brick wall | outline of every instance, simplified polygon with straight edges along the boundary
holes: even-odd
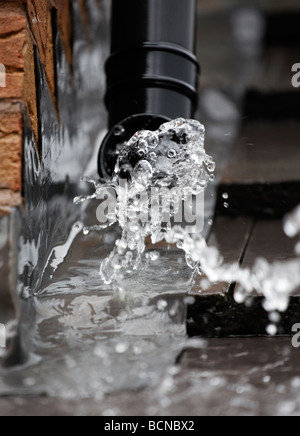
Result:
[[[53,52],[54,32],[59,31],[69,65],[72,69],[72,50],[71,46],[72,34],[71,5],[70,0],[0,0],[0,63],[5,67],[5,87],[0,87],[0,209],[21,204],[22,182],[23,118],[23,111],[27,111],[27,117],[30,121],[36,141],[38,141],[38,117],[36,89],[35,64],[36,56],[39,56],[42,63],[53,103],[56,107],[55,62],[55,57]]]

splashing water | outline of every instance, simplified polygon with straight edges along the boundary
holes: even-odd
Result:
[[[198,121],[191,120],[177,119],[161,126],[158,131],[139,131],[125,145],[119,156],[113,177],[109,187],[114,189],[116,196],[116,202],[113,211],[108,214],[110,225],[118,222],[122,230],[122,238],[116,242],[115,248],[109,257],[102,263],[100,272],[102,278],[107,285],[117,280],[122,280],[122,272],[141,269],[143,265],[143,256],[146,247],[145,242],[147,237],[151,237],[153,244],[166,240],[172,239],[173,232],[170,219],[176,217],[181,210],[182,202],[190,203],[191,213],[193,208],[195,197],[202,195],[209,182],[214,179],[215,164],[212,158],[206,154],[204,147],[205,129]],[[97,191],[86,199],[97,198],[108,187],[107,183],[96,183],[91,180],[85,179],[95,185]],[[78,203],[84,201],[85,197],[80,197],[74,200]],[[92,230],[96,227],[87,230]]]
[[[255,290],[265,297],[264,308],[271,313],[287,311],[290,296],[300,283],[300,269],[299,258],[289,262],[269,264],[265,259],[257,259],[253,268],[242,268],[238,263],[226,265],[222,256],[216,248],[207,246],[206,241],[200,232],[191,231],[189,226],[164,224],[161,214],[157,213],[149,219],[149,211],[153,211],[155,202],[159,204],[159,195],[155,189],[167,188],[161,206],[167,205],[171,218],[177,215],[181,202],[187,202],[190,197],[201,195],[214,177],[215,164],[212,158],[206,154],[204,146],[205,130],[203,125],[193,120],[179,119],[162,125],[157,132],[141,131],[135,134],[125,145],[119,156],[112,180],[109,184],[105,182],[95,182],[90,179],[83,179],[95,185],[96,191],[92,196],[75,198],[76,203],[92,198],[98,198],[108,187],[113,189],[117,196],[114,211],[109,213],[109,224],[88,228],[86,232],[117,223],[122,227],[122,235],[111,254],[101,265],[100,274],[105,283],[121,282],[126,272],[143,268],[143,257],[146,246],[146,238],[151,237],[153,244],[163,241],[175,245],[185,252],[187,264],[193,271],[193,278],[202,273],[210,282],[239,283],[235,296],[237,303],[243,303]],[[283,227],[287,235],[293,237],[300,233],[300,207],[286,219]],[[177,195],[171,196],[166,193],[175,189]],[[295,250],[300,253],[300,243]],[[123,185],[122,180],[128,182]]]
[[[269,264],[265,259],[258,259],[252,269],[248,268],[242,268],[238,263],[234,264],[225,264],[223,258],[219,252],[215,247],[208,247],[204,238],[200,235],[188,235],[179,228],[174,228],[167,240],[170,243],[175,243],[185,251],[189,265],[198,264],[197,269],[205,275],[211,283],[218,282],[238,283],[240,285],[235,294],[235,300],[239,303],[243,303],[256,291],[265,296],[264,309],[269,312],[279,311],[284,313],[288,307],[290,295],[299,287],[300,281],[300,263],[299,259],[286,262],[277,262],[273,264]],[[295,215],[293,214],[287,222],[294,221]]]
[[[265,310],[270,313],[287,311],[291,294],[300,286],[300,259],[283,262],[277,262],[270,264],[264,258],[257,259],[253,268],[242,268],[238,263],[234,264],[225,264],[222,256],[218,250],[214,247],[208,247],[206,242],[201,234],[188,235],[183,229],[175,226],[168,235],[166,239],[168,243],[176,243],[179,248],[183,249],[186,254],[187,261],[190,266],[195,268],[195,275],[199,273],[204,274],[211,283],[216,282],[221,282],[236,283],[240,285],[235,292],[235,299],[237,303],[244,303],[249,296],[253,296],[253,292],[258,292],[264,296],[265,300],[263,304]],[[294,237],[300,234],[300,207],[287,217],[284,224],[284,228],[287,236]],[[299,242],[295,248],[296,254],[299,247]]]

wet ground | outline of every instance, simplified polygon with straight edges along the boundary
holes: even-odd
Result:
[[[291,338],[268,338],[188,339],[186,332],[186,310],[192,299],[186,292],[190,284],[191,273],[183,261],[182,254],[174,249],[159,248],[160,259],[150,261],[143,271],[136,272],[124,278],[123,289],[117,290],[101,284],[98,273],[100,260],[109,253],[118,234],[117,229],[101,234],[92,233],[86,237],[79,231],[80,223],[71,247],[57,249],[47,268],[52,280],[44,279],[44,285],[32,300],[23,301],[21,307],[22,318],[17,349],[22,353],[13,353],[15,366],[0,371],[1,383],[0,415],[97,415],[101,416],[134,415],[159,416],[273,415],[300,414],[300,397],[299,350],[292,347]],[[92,220],[92,213],[87,221]]]
[[[41,222],[42,233],[47,236],[50,229],[55,238],[44,246],[55,246],[51,252],[36,243],[25,247],[31,255],[24,264],[29,272],[34,266],[35,294],[31,299],[22,299],[20,305],[21,321],[14,350],[7,362],[9,366],[0,370],[0,416],[31,415],[150,415],[190,416],[245,415],[300,415],[300,349],[293,347],[291,337],[254,337],[211,339],[188,339],[187,334],[187,308],[194,302],[187,294],[190,284],[191,274],[179,252],[159,247],[160,258],[149,262],[143,271],[127,276],[122,286],[117,289],[103,285],[99,278],[99,264],[110,251],[118,235],[118,230],[85,236],[81,233],[83,224],[94,224],[94,211],[86,218],[74,224],[69,238],[60,229],[67,225],[65,218],[58,206],[62,200],[53,194],[50,202],[41,203],[40,198],[28,189],[28,209],[39,212],[42,203],[44,212],[43,219],[31,221],[31,233],[36,235],[36,222]],[[262,34],[247,33],[243,48],[235,41],[244,17],[225,13],[211,14],[211,8],[220,8],[220,2],[203,2],[204,15],[199,18],[199,57],[203,66],[201,103],[198,118],[207,125],[207,147],[218,163],[217,181],[220,182],[238,135],[245,136],[240,127],[245,115],[242,110],[245,91],[250,87],[260,87],[263,77],[269,77],[279,63],[283,66],[287,62],[262,56]],[[231,232],[226,232],[231,242],[226,244],[226,253],[232,261],[241,259],[256,217],[241,218],[237,208],[235,213],[238,223]],[[88,142],[97,143],[98,115],[93,117],[92,133],[84,135],[83,149]],[[273,74],[271,92],[276,92],[289,82]],[[207,219],[213,215],[215,198],[213,188],[207,198]],[[252,256],[257,257],[262,253],[262,238],[250,245]],[[76,220],[70,197],[66,204],[68,223]],[[256,30],[261,30],[261,16],[255,12],[251,19]],[[282,254],[275,244],[269,260]],[[274,160],[281,164],[286,156],[279,153]],[[290,80],[290,63],[287,69],[282,67],[282,71]],[[82,137],[75,138],[78,149],[82,149]],[[259,74],[259,65],[266,65],[267,71]],[[280,60],[287,59],[282,49],[279,53]],[[215,291],[218,295],[224,291],[224,284]],[[80,175],[78,165],[72,181]],[[68,153],[65,154],[65,166],[69,167]],[[34,289],[28,285],[26,289],[27,296]],[[54,211],[53,218],[49,223],[46,218]],[[281,218],[277,218],[275,224],[278,231]],[[264,240],[263,246],[269,249],[270,243]],[[273,143],[269,135],[264,142]],[[261,229],[262,225],[259,221],[255,228]],[[36,268],[37,259],[43,267]],[[255,176],[261,183],[261,174]],[[219,217],[214,226],[223,220]],[[268,9],[271,2],[265,1]],[[62,159],[58,156],[55,165]]]
[[[30,415],[110,416],[165,416],[300,416],[299,390],[300,386],[299,367],[299,350],[293,349],[289,338],[275,338],[269,339],[245,338],[243,339],[212,339],[206,342],[195,343],[185,351],[178,365],[166,368],[159,387],[131,392],[127,391],[109,395],[102,399],[97,400],[86,398],[63,399],[29,396],[17,396],[0,399],[1,416]]]

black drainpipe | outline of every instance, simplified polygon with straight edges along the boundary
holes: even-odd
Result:
[[[103,178],[111,177],[117,158],[117,151],[136,131],[144,129],[155,130],[164,122],[180,117],[193,118],[197,107],[198,97],[198,78],[200,69],[195,55],[196,13],[196,0],[112,0],[111,45],[111,54],[106,64],[107,84],[107,90],[105,101],[109,116],[109,132],[101,146],[99,156],[99,175]]]

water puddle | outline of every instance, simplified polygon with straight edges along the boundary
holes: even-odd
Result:
[[[2,393],[17,395],[42,395],[69,398],[79,397],[100,399],[104,394],[158,385],[169,367],[173,366],[186,341],[186,308],[191,299],[185,294],[190,281],[190,273],[180,253],[168,251],[165,247],[158,249],[159,256],[156,260],[151,254],[153,250],[149,250],[149,261],[141,272],[135,271],[123,278],[123,291],[110,285],[106,285],[99,279],[99,262],[111,252],[120,233],[117,228],[112,228],[104,233],[84,235],[82,230],[75,238],[67,253],[63,250],[67,245],[56,251],[56,263],[52,256],[48,264],[52,269],[53,277],[32,300],[22,301],[19,340],[24,364],[1,370],[0,389]]]

